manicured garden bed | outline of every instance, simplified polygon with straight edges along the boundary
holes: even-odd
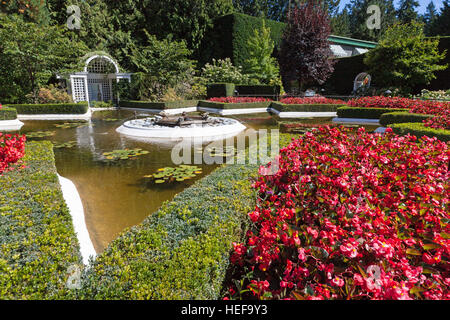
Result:
[[[408,134],[413,135],[419,137],[425,136],[430,137],[435,137],[442,141],[450,141],[450,130],[428,127],[423,123],[395,123],[388,126],[396,133],[400,135],[404,135]]]
[[[68,271],[71,266],[82,265],[78,243],[72,223],[71,217],[62,195],[56,171],[51,142],[28,142],[26,146],[26,153],[23,159],[25,167],[0,175],[0,298],[5,299],[59,299],[72,297],[72,291],[68,290],[66,285],[69,275]]]
[[[253,186],[258,193],[257,209],[248,213],[252,223],[244,242],[235,243],[226,298],[293,299],[450,299],[450,275],[448,267],[450,244],[449,220],[450,172],[448,167],[450,152],[447,144],[435,139],[426,138],[420,140],[413,136],[397,136],[388,129],[385,135],[366,133],[361,127],[356,134],[345,129],[321,127],[308,133],[281,150],[278,172],[272,176],[261,176]]]
[[[198,100],[187,100],[167,102],[161,102],[139,101],[127,101],[123,100],[125,101],[120,101],[120,107],[123,108],[149,109],[163,110],[170,109],[197,107],[198,103]]]
[[[280,112],[336,112],[338,108],[343,107],[343,104],[284,104],[276,102],[273,102],[270,107],[275,110],[279,111]]]
[[[407,109],[391,108],[377,108],[355,107],[341,107],[337,109],[337,114],[339,118],[345,118],[368,119],[379,119],[384,113],[397,112],[403,112],[408,111]]]
[[[257,166],[231,165],[218,169],[179,194],[171,201],[166,203],[156,212],[148,217],[142,224],[122,233],[96,260],[92,267],[87,273],[79,297],[85,299],[218,299],[229,263],[229,253],[232,247],[232,242],[241,241],[248,220],[246,213],[255,206],[255,195],[249,179],[257,173]]]
[[[391,124],[398,123],[414,123],[418,122],[420,123],[433,117],[435,117],[432,115],[418,114],[406,112],[388,112],[390,113],[385,113],[380,116],[380,124],[384,127],[386,127]]]
[[[8,107],[14,108],[17,110],[17,114],[31,115],[46,114],[84,114],[88,112],[88,102],[81,102],[79,103],[73,103],[51,104],[21,104],[9,105]]]
[[[17,119],[17,113],[16,109],[8,107],[1,107],[0,105],[0,121],[5,120],[13,120]]]
[[[247,102],[236,102],[230,103],[224,102],[204,101],[200,101],[198,105],[200,107],[207,108],[224,110],[237,109],[248,109],[263,108],[267,108],[271,105],[271,101],[267,101]]]

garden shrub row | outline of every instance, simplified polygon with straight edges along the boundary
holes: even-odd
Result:
[[[24,114],[28,115],[37,114],[85,114],[88,110],[88,102],[81,102],[79,103],[74,103],[52,104],[20,104],[10,105],[7,107],[15,108],[18,114]]]
[[[337,114],[339,118],[349,118],[372,119],[380,119],[381,115],[385,113],[398,112],[404,112],[408,109],[386,108],[375,108],[353,107],[341,107],[337,109]]]
[[[184,108],[193,107],[197,107],[198,103],[198,100],[186,100],[167,102],[159,102],[141,101],[137,101],[125,100],[120,102],[120,108],[128,108],[149,109],[162,110],[171,109]]]
[[[207,98],[222,97],[230,97],[234,96],[235,86],[234,84],[230,83],[216,83],[212,84],[208,84],[207,87]]]
[[[274,102],[273,103],[272,101],[271,108],[276,110],[280,112],[335,112],[340,108],[344,106],[341,104],[285,104]]]
[[[238,96],[259,96],[257,97],[271,96],[275,97],[280,95],[281,86],[263,85],[237,85],[230,83],[216,83],[207,85],[207,99],[218,97],[230,97],[234,96],[236,90]]]
[[[243,238],[248,221],[247,214],[255,205],[255,195],[248,177],[257,175],[257,165],[229,165],[218,169],[179,194],[172,201],[164,203],[160,209],[146,219],[143,223],[124,232],[115,240],[108,247],[96,260],[84,276],[83,287],[79,294],[80,299],[218,299],[229,263],[229,255],[233,243]]]
[[[4,107],[0,109],[0,121],[3,120],[13,120],[17,119],[17,113],[16,109],[7,107]]]
[[[234,65],[243,65],[245,60],[249,59],[249,48],[247,44],[248,40],[253,36],[255,30],[260,29],[265,22],[265,26],[270,28],[271,36],[277,50],[281,41],[285,23],[274,21],[273,20],[255,17],[240,13],[235,13],[223,16],[215,20],[213,28],[207,31],[197,54],[197,58],[203,64],[211,61],[212,58],[221,59],[228,57],[231,58]]]
[[[24,162],[25,168],[7,172],[0,176],[0,299],[53,299],[70,298],[73,292],[67,289],[66,284],[69,275],[68,270],[70,266],[82,265],[78,242],[73,227],[72,220],[61,191],[57,174],[51,142],[30,142],[26,144]]]
[[[227,110],[228,109],[238,109],[263,108],[267,108],[271,105],[271,101],[256,102],[242,103],[226,103],[207,101],[200,101],[198,105],[199,107],[208,108]]]
[[[436,129],[424,126],[424,123],[396,123],[389,125],[396,134],[403,135],[409,134],[417,136],[419,138],[423,136],[434,137],[442,141],[450,141],[450,130],[440,129]]]
[[[434,117],[434,115],[417,114],[413,113],[405,112],[391,112],[389,113],[385,113],[381,115],[380,120],[380,124],[384,127],[386,127],[391,124],[398,123],[414,123],[418,122],[421,123],[421,122],[430,118]]]

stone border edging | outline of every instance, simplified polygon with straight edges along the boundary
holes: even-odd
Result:
[[[341,118],[337,117],[335,118],[331,121],[335,123],[348,124],[367,125],[380,125],[379,120],[380,119],[372,119],[352,118]]]
[[[63,177],[58,174],[58,178],[63,196],[69,210],[76,235],[79,242],[80,248],[80,252],[83,259],[83,263],[88,266],[90,257],[95,258],[97,254],[95,250],[92,242],[85,222],[84,211],[83,205],[79,194],[76,187],[72,181],[68,179]]]
[[[0,131],[17,131],[21,129],[24,124],[24,123],[19,120],[20,119],[17,119],[13,120],[1,120],[0,123]]]

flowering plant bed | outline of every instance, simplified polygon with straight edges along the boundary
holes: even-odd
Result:
[[[216,98],[211,98],[207,101],[223,103],[248,103],[265,102],[270,101],[272,100],[267,98],[253,97],[214,97]]]
[[[232,267],[226,298],[291,299],[450,299],[450,271],[449,266],[450,244],[449,212],[450,178],[448,164],[450,153],[448,145],[436,139],[424,138],[419,140],[414,136],[396,136],[389,127],[384,135],[366,133],[362,127],[356,132],[343,128],[320,127],[296,140],[280,151],[279,170],[274,176],[260,176],[253,186],[260,193],[256,209],[249,213],[252,223],[244,243],[235,243],[231,257]]]
[[[26,137],[17,135],[5,135],[0,132],[0,175],[5,171],[12,169],[11,165],[16,163],[24,156],[25,146]]]
[[[328,104],[345,105],[346,103],[345,101],[338,99],[331,99],[318,96],[320,97],[308,97],[302,98],[290,97],[284,98],[280,100],[280,103],[285,104]]]

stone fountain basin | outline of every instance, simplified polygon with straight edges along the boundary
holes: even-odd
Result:
[[[131,120],[126,122],[116,130],[118,133],[129,136],[145,138],[155,138],[177,140],[188,138],[228,138],[236,135],[245,130],[246,126],[234,119],[226,118],[214,118],[220,120],[220,123],[215,124],[199,124],[177,127],[170,127],[150,124],[144,119]]]

